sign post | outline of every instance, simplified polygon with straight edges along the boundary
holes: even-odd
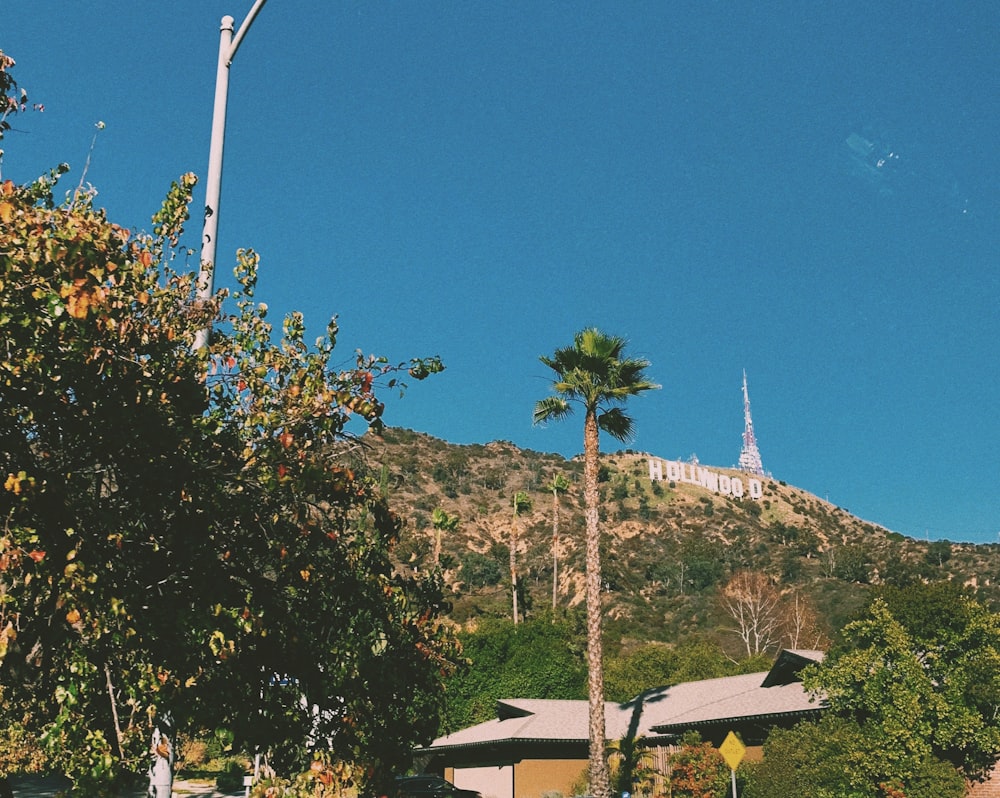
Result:
[[[731,770],[732,790],[732,794],[733,798],[737,798],[736,770],[743,759],[747,748],[731,730],[719,748],[719,750]]]

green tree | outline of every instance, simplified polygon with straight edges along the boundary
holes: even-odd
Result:
[[[148,235],[133,233],[108,221],[89,193],[77,192],[58,207],[52,196],[59,171],[29,186],[0,183],[0,420],[0,474],[7,475],[0,496],[0,670],[12,708],[26,713],[62,769],[90,794],[105,792],[120,774],[142,767],[152,718],[165,709],[200,728],[227,728],[242,745],[302,756],[308,739],[330,741],[335,756],[371,765],[377,781],[407,762],[413,746],[436,731],[441,681],[458,654],[437,620],[443,607],[440,582],[396,574],[388,557],[402,526],[383,498],[379,483],[350,461],[347,426],[352,417],[379,428],[382,411],[375,385],[398,384],[401,370],[418,379],[442,367],[435,359],[393,366],[382,358],[361,356],[346,370],[332,368],[337,324],[312,348],[304,343],[304,323],[297,313],[285,318],[281,340],[273,343],[265,306],[254,299],[257,259],[251,251],[239,254],[236,310],[218,322],[210,346],[192,353],[194,334],[218,314],[223,295],[201,306],[194,301],[194,275],[174,271],[194,180],[189,174],[173,186]]]
[[[625,356],[626,342],[624,338],[608,335],[595,328],[588,328],[576,334],[573,345],[556,350],[552,357],[542,356],[540,361],[554,372],[552,388],[555,394],[536,403],[533,416],[535,424],[564,419],[573,412],[574,403],[584,408],[584,493],[586,532],[586,589],[589,690],[589,767],[590,789],[597,798],[610,798],[611,790],[606,754],[602,644],[601,574],[598,477],[599,467],[599,434],[602,430],[625,442],[633,436],[634,421],[622,409],[628,399],[658,386],[645,378],[648,360]]]
[[[957,633],[949,631],[916,637],[894,617],[887,602],[881,596],[873,601],[862,617],[844,627],[841,641],[822,664],[805,669],[802,680],[807,689],[823,692],[832,713],[857,723],[867,742],[867,749],[879,753],[868,765],[870,782],[913,781],[915,764],[939,760],[973,778],[994,764],[1000,751],[1000,729],[996,717],[996,669],[1000,628],[996,616],[971,602],[964,604],[968,620]],[[952,618],[940,622],[938,629],[952,625]]]
[[[832,575],[839,579],[849,582],[856,582],[862,584],[868,584],[871,560],[870,554],[864,546],[858,545],[848,545],[842,547],[834,553],[830,552],[835,559],[832,570]]]
[[[644,691],[657,687],[676,683],[674,675],[677,671],[680,657],[677,650],[662,644],[648,643],[622,655],[607,658],[605,665],[605,692],[608,700],[622,703],[634,698]]]
[[[552,544],[553,573],[552,578],[552,608],[554,612],[557,606],[558,590],[558,571],[559,537],[560,496],[568,491],[571,484],[567,478],[561,474],[556,474],[546,485],[546,490],[552,493],[553,499]]]
[[[965,588],[952,582],[913,583],[905,588],[887,588],[880,596],[894,619],[905,629],[928,677],[948,708],[948,715],[939,719],[940,732],[934,737],[935,753],[973,777],[991,768],[1000,753],[1000,616],[978,602]]]
[[[773,658],[763,655],[752,656],[738,661],[734,660],[715,642],[695,637],[674,646],[658,643],[647,643],[627,652],[605,658],[605,687],[607,700],[625,702],[652,688],[768,670],[773,663]]]
[[[725,572],[726,567],[721,555],[719,544],[708,541],[700,536],[689,536],[683,542],[678,553],[677,564],[677,576],[680,594],[685,594],[686,586],[691,586],[696,592],[705,590],[718,582]]]
[[[965,781],[954,767],[930,755],[904,757],[906,781],[894,776],[887,777],[880,762],[885,753],[859,724],[853,720],[830,714],[815,722],[803,722],[790,729],[776,729],[766,738],[763,760],[740,768],[746,774],[744,798],[886,798],[961,798],[965,791]]]
[[[469,551],[462,556],[459,577],[470,586],[476,588],[481,588],[499,584],[502,578],[502,567],[501,562],[495,555],[491,556],[473,551]]]
[[[946,540],[938,540],[929,544],[925,553],[924,560],[927,564],[933,565],[939,568],[943,568],[944,564],[950,560],[952,555],[952,547],[950,541]]]
[[[864,722],[867,728],[876,730],[886,743],[883,747],[893,750],[893,759],[930,753],[932,736],[937,718],[947,712],[914,650],[912,640],[901,625],[894,619],[883,601],[876,599],[863,617],[844,628],[843,635],[851,644],[832,653],[824,663],[805,669],[804,681],[805,688],[822,690],[833,712]],[[886,761],[887,775],[899,775],[892,772],[893,763]]]
[[[581,699],[586,695],[586,677],[582,633],[571,620],[540,617],[526,620],[516,626],[508,619],[490,619],[481,621],[477,629],[460,635],[463,654],[470,664],[449,680],[447,695],[447,710],[442,723],[442,732],[452,732],[496,717],[496,702],[503,699],[520,698]]]
[[[717,678],[755,670],[747,671],[732,661],[718,643],[708,639],[695,637],[677,646],[678,660],[674,680],[679,683]]]

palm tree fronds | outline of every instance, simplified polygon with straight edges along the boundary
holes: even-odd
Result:
[[[563,398],[556,396],[551,396],[537,402],[534,409],[533,418],[533,424],[542,424],[550,420],[560,420],[565,417],[572,414],[573,410],[571,405]]]
[[[597,416],[598,427],[620,441],[625,442],[631,441],[634,437],[634,421],[619,408],[612,408]]]

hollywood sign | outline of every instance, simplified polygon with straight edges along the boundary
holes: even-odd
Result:
[[[750,476],[746,476],[746,484],[741,477],[733,477],[712,471],[697,464],[663,460],[656,458],[648,458],[649,476],[652,481],[661,481],[665,479],[672,482],[696,485],[712,491],[738,499],[748,496],[754,500],[759,500],[763,497],[762,483],[760,479]]]

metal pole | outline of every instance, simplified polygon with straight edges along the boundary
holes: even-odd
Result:
[[[242,41],[260,10],[262,9],[267,0],[256,0],[256,1],[244,20],[236,34],[235,38],[232,43],[228,58],[230,64],[231,63]]]
[[[214,270],[222,172],[230,57],[234,20],[233,16],[224,16],[221,21],[219,51],[208,169],[206,184],[206,198],[200,266],[196,296],[199,304],[210,299],[214,292]],[[193,348],[197,350],[207,345],[210,330],[207,326],[197,333]]]
[[[214,293],[214,271],[218,230],[229,75],[229,70],[236,52],[257,15],[267,0],[257,0],[234,36],[234,17],[226,15],[221,19],[220,41],[208,168],[206,183],[206,200],[199,274],[196,295],[199,304],[210,300]],[[211,327],[205,327],[196,334],[193,348],[197,350],[207,345]]]

